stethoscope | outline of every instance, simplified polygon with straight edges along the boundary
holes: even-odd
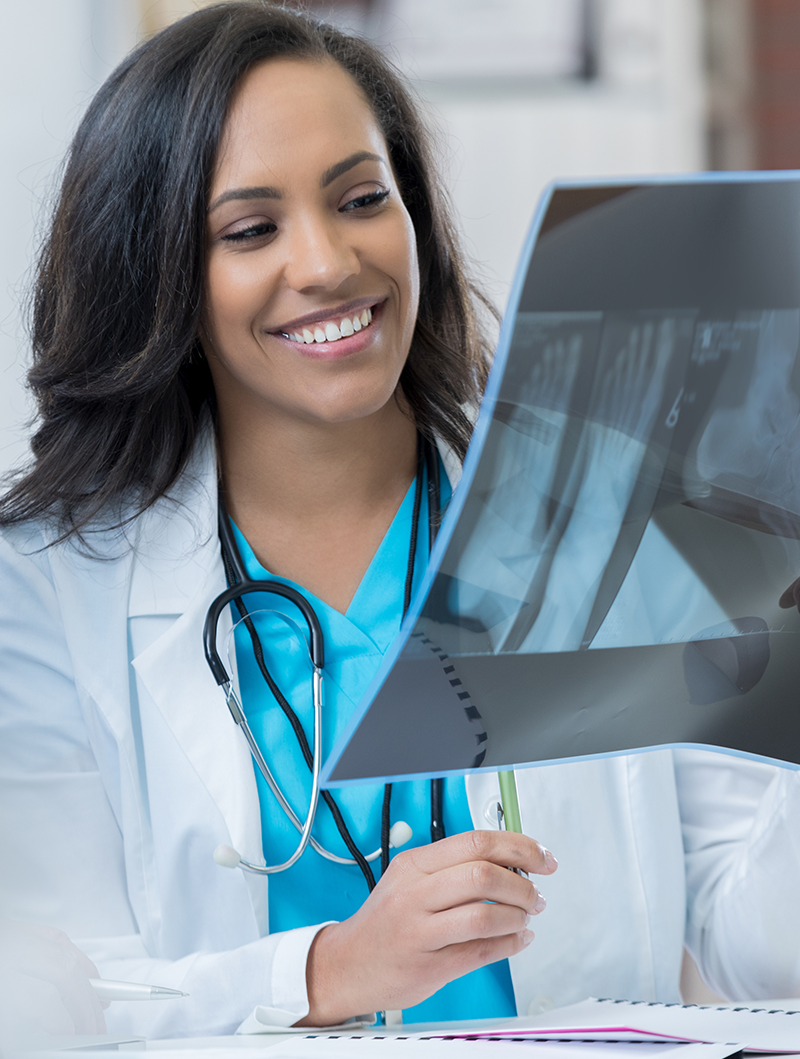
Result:
[[[380,857],[383,872],[388,866],[390,848],[402,847],[411,837],[411,829],[401,820],[390,826],[391,784],[384,787],[380,847],[365,857],[355,845],[332,793],[320,789],[319,777],[321,768],[324,643],[322,628],[314,608],[298,590],[276,579],[253,580],[248,574],[239,550],[220,489],[218,528],[222,558],[229,587],[215,598],[208,610],[203,632],[205,657],[217,684],[222,687],[232,719],[241,728],[257,767],[281,808],[300,835],[296,848],[287,860],[277,865],[258,865],[244,859],[229,846],[218,846],[213,857],[219,865],[263,875],[286,871],[295,864],[309,845],[320,855],[335,863],[359,866],[371,891],[376,882],[369,863]],[[235,605],[250,635],[256,661],[266,683],[293,729],[304,758],[311,771],[311,794],[305,820],[301,820],[285,797],[253,735],[236,688],[217,651],[217,629],[220,616],[231,602]],[[308,629],[308,646],[312,668],[313,726],[313,751],[309,746],[302,724],[267,668],[262,645],[243,597],[256,592],[282,596],[297,607]],[[432,549],[439,523],[440,493],[438,452],[427,440],[420,438],[418,445],[417,470],[408,563],[404,593],[403,618],[410,603],[421,504],[423,469],[428,468],[429,545]],[[342,857],[324,848],[311,834],[320,796],[326,802],[351,857]],[[444,837],[442,822],[442,779],[433,779],[431,783],[431,842]]]

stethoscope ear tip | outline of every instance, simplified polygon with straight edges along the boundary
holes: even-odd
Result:
[[[241,855],[231,847],[222,843],[214,849],[213,858],[216,863],[221,866],[232,869],[238,867],[241,861]]]

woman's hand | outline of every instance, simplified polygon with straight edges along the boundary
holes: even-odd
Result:
[[[527,873],[550,874],[558,867],[554,856],[529,837],[509,832],[471,831],[397,854],[377,886],[354,916],[319,932],[310,951],[307,967],[310,1012],[298,1025],[332,1025],[364,1012],[409,1007],[424,1000],[448,982],[482,966],[516,954],[534,939],[527,926],[530,916],[542,911],[546,903],[535,886],[526,878],[507,869],[514,866]]]
[[[15,1036],[42,1032],[60,1034],[97,1034],[106,1032],[101,1003],[87,979],[99,977],[97,969],[90,959],[71,942],[65,933],[53,927],[0,918],[0,1026],[2,1039],[12,1042]]]

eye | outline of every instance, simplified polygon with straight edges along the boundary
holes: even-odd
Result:
[[[350,200],[340,208],[339,212],[349,212],[373,209],[379,206],[388,198],[390,191],[387,189],[372,192],[360,195]]]
[[[224,241],[239,243],[258,240],[274,234],[277,230],[277,225],[270,221],[260,221],[226,233],[220,237]]]

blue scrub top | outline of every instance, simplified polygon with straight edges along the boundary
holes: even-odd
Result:
[[[317,613],[324,635],[323,720],[323,761],[328,755],[400,629],[411,532],[415,489],[412,484],[344,615],[286,579],[276,578],[303,592]],[[269,877],[269,931],[283,931],[328,920],[342,921],[355,913],[369,894],[359,867],[334,864],[309,847],[293,868]],[[259,673],[246,627],[240,622],[234,632],[236,662],[243,706],[253,733],[284,794],[301,820],[306,816],[311,776],[290,725]],[[304,619],[291,603],[275,595],[255,593],[245,598],[260,638],[270,673],[302,722],[310,745],[313,741],[311,667]],[[403,1013],[403,1022],[515,1016],[516,1008],[507,959],[463,976]],[[332,792],[354,840],[364,855],[380,848],[383,785],[357,785]],[[297,846],[298,835],[256,768],[261,811],[263,848],[268,865],[286,861]],[[430,842],[430,782],[421,780],[393,784],[391,796],[391,821],[405,820],[414,834],[405,848]],[[443,819],[446,835],[473,829],[462,777],[449,777],[444,782]],[[320,799],[312,834],[328,851],[350,857],[327,807]],[[414,587],[420,584],[428,559],[427,483],[424,479],[414,571]],[[248,574],[253,579],[272,577],[260,564],[236,525],[233,530]],[[442,468],[442,509],[450,499],[450,485]],[[370,862],[376,879],[381,875],[379,858]]]

